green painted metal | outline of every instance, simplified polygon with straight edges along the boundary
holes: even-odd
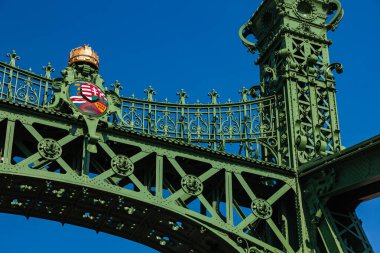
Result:
[[[71,116],[62,117],[62,114],[28,108],[3,100],[1,104],[2,111],[1,118],[2,145],[7,142],[3,154],[4,160],[0,168],[2,179],[1,211],[19,213],[76,224],[143,242],[164,252],[187,252],[191,250],[198,252],[214,250],[218,252],[229,252],[240,248],[239,243],[244,243],[244,247],[255,244],[259,247],[269,249],[274,252],[281,252],[278,245],[273,245],[271,241],[277,237],[284,237],[278,232],[284,229],[275,209],[269,215],[267,209],[276,204],[294,215],[287,217],[290,223],[296,223],[296,216],[292,207],[287,205],[289,201],[296,201],[294,189],[295,185],[294,172],[289,168],[277,166],[247,158],[214,152],[185,143],[168,142],[166,138],[161,138],[123,130],[117,127],[98,127],[97,153],[87,152],[85,133],[88,133],[85,120]],[[261,234],[260,230],[267,231],[258,237],[248,234],[248,228],[256,224],[262,227],[254,232]],[[128,209],[123,214],[118,214],[120,199],[127,202]],[[253,207],[256,199],[262,200],[264,206]],[[178,231],[171,228],[172,224],[182,224]],[[295,235],[298,230],[292,230],[289,234]],[[156,238],[169,238],[167,242]],[[127,213],[131,210],[135,210],[132,216]],[[194,246],[193,240],[197,240],[198,244]],[[157,214],[161,218],[157,222]],[[150,214],[150,218],[144,216]]]
[[[241,155],[248,157],[259,158],[266,153],[265,161],[277,163],[276,147],[275,112],[274,107],[276,103],[274,96],[251,100],[247,89],[243,87],[240,92],[242,101],[235,103],[225,103],[221,104],[216,101],[219,96],[215,90],[209,93],[211,104],[190,104],[186,103],[187,93],[183,90],[177,93],[179,100],[178,104],[166,102],[157,102],[153,99],[155,92],[152,87],[146,88],[147,100],[141,100],[133,98],[119,97],[121,85],[117,80],[112,86],[114,90],[107,93],[114,96],[117,102],[108,112],[108,116],[116,114],[111,121],[115,125],[138,132],[168,137],[200,145],[215,150],[237,152]],[[58,79],[52,87],[53,80],[36,76],[31,77],[31,82],[26,82],[28,73],[9,64],[0,62],[0,77],[3,81],[1,88],[2,97],[11,101],[41,108],[54,107],[66,100],[66,94],[59,93],[68,87],[62,88]],[[65,71],[69,77],[75,75],[75,70],[69,67]],[[50,105],[54,88],[56,98],[54,104]],[[50,77],[51,66],[48,65],[45,76]],[[14,51],[10,62],[15,62],[16,55]],[[66,78],[65,82],[69,83],[73,82],[74,78]],[[271,113],[264,116],[263,111]],[[76,114],[78,118],[81,114]]]
[[[120,96],[121,84],[116,81],[110,90],[103,86],[104,82],[95,65],[83,62],[74,62],[62,71],[62,77],[52,79],[53,67],[49,64],[43,68],[46,74],[40,75],[16,67],[16,61],[20,59],[14,51],[8,55],[10,63],[0,62],[0,211],[70,223],[137,241],[164,252],[373,252],[355,212],[356,206],[361,202],[379,195],[380,177],[378,151],[380,147],[379,136],[348,149],[342,148],[338,122],[333,71],[342,72],[342,64],[329,62],[327,32],[336,29],[343,16],[343,10],[339,0],[265,0],[239,32],[243,44],[252,52],[259,51],[257,62],[261,72],[260,85],[240,90],[241,102],[218,103],[218,92],[213,90],[209,93],[211,104],[188,104],[186,91],[178,91],[179,103],[160,102],[154,101],[155,90],[151,87],[145,90],[146,100]],[[70,99],[70,87],[79,82],[87,82],[95,85],[107,100],[108,106],[104,113],[95,114],[76,107]],[[256,41],[251,43],[249,35],[254,35]]]
[[[278,155],[282,163],[295,167],[317,157],[328,155],[342,149],[336,108],[335,89],[335,84],[332,70],[342,73],[342,64],[331,64],[329,60],[328,48],[331,43],[327,38],[327,31],[335,29],[343,14],[339,1],[322,1],[295,0],[291,1],[265,1],[239,32],[243,42],[251,52],[258,51],[260,54],[256,62],[260,67],[261,75],[260,85],[251,88],[251,92],[258,92],[264,96],[275,94],[277,98],[277,135],[279,139],[277,149]],[[258,39],[256,43],[249,42],[246,37],[252,34]],[[325,22],[330,13],[334,16],[327,25]]]

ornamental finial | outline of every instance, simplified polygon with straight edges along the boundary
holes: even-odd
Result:
[[[144,93],[148,94],[147,95],[147,101],[153,101],[153,97],[156,93],[156,91],[152,88],[153,87],[149,85],[148,89],[144,89]]]
[[[186,98],[188,98],[188,94],[186,93],[184,89],[181,89],[181,91],[176,93],[177,95],[180,99],[179,105],[180,104],[186,104]]]
[[[21,57],[17,55],[15,50],[12,50],[12,53],[7,53],[6,56],[10,58],[10,60],[9,64],[14,67],[16,66],[16,61],[21,59]]]
[[[221,97],[220,96],[214,88],[212,91],[208,93],[208,96],[212,97],[211,98],[211,104],[218,104],[217,99],[217,98]]]
[[[44,77],[50,79],[51,79],[51,73],[55,71],[55,68],[53,68],[50,62],[49,62],[47,66],[43,66],[42,68],[45,72],[45,73]]]
[[[88,63],[95,67],[97,70],[99,67],[99,58],[96,52],[88,45],[84,45],[82,46],[71,50],[69,57],[69,63],[68,61],[69,66],[76,62],[83,62]]]

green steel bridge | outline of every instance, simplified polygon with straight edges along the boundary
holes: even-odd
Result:
[[[155,90],[151,87],[145,90],[146,100],[120,96],[121,84],[116,82],[106,89],[98,67],[98,55],[87,46],[74,49],[70,54],[69,64],[61,73],[62,77],[52,78],[53,66],[44,66],[45,74],[41,75],[16,67],[16,61],[20,59],[15,52],[7,54],[10,62],[0,62],[0,211],[72,224],[126,238],[149,246],[163,252],[315,252],[342,253],[373,252],[355,212],[356,207],[362,202],[380,195],[380,135],[349,148],[342,147],[336,105],[334,72],[340,74],[343,70],[342,64],[330,62],[328,48],[331,43],[326,33],[336,29],[344,14],[340,0],[265,0],[238,32],[243,43],[251,53],[258,52],[257,64],[261,74],[259,85],[241,89],[239,102],[219,103],[216,90],[209,92],[210,104],[188,104],[186,91],[178,91],[179,103],[159,102],[154,101]]]

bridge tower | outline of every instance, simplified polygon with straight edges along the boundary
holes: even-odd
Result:
[[[311,160],[327,161],[329,155],[338,156],[344,148],[341,143],[336,101],[336,86],[333,71],[339,74],[344,71],[341,63],[331,63],[329,57],[329,47],[333,42],[327,38],[327,33],[336,29],[344,14],[340,0],[269,0],[262,3],[246,24],[240,28],[239,33],[241,40],[251,53],[258,51],[259,55],[255,62],[260,68],[260,84],[251,88],[250,92],[253,97],[276,96],[277,155],[278,163],[294,168],[299,179],[299,212],[301,223],[308,228],[302,231],[303,252],[373,252],[362,228],[361,223],[355,213],[355,209],[360,202],[378,195],[374,187],[378,187],[379,183],[362,182],[366,186],[359,186],[356,181],[360,181],[368,171],[375,170],[356,160],[358,155],[350,150],[351,156],[343,162],[346,168],[341,164],[323,166],[319,163],[322,168],[317,169]],[[333,187],[337,183],[343,183],[344,187]],[[347,165],[350,161],[356,163],[356,167]],[[354,171],[360,169],[366,170],[363,174]],[[370,160],[375,158],[365,158]]]
[[[259,51],[259,55],[255,63],[260,66],[260,85],[252,87],[251,91],[254,95],[267,96],[275,94],[277,99],[277,124],[278,138],[277,149],[280,163],[296,167],[314,158],[328,155],[342,149],[335,97],[335,83],[332,71],[342,72],[342,64],[330,64],[328,48],[331,42],[326,35],[329,30],[335,30],[343,15],[343,11],[339,1],[305,0],[281,0],[279,1],[264,1],[246,24],[241,27],[240,32],[241,39],[251,52]],[[254,43],[247,40],[249,35],[254,35],[257,41]]]

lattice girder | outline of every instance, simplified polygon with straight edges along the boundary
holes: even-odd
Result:
[[[63,116],[59,117],[36,111],[30,108],[21,108],[2,102],[2,112],[0,118],[0,145],[3,149],[3,161],[0,165],[1,176],[6,189],[0,207],[5,212],[15,213],[55,220],[65,223],[71,223],[114,234],[144,243],[163,252],[175,252],[187,250],[197,241],[193,252],[209,251],[214,247],[219,252],[242,252],[246,250],[267,250],[271,252],[297,252],[300,246],[299,240],[300,228],[296,225],[299,221],[297,211],[289,206],[289,201],[296,203],[296,182],[293,171],[284,167],[274,167],[269,164],[235,157],[224,153],[215,153],[183,143],[183,146],[167,140],[114,129],[99,128],[98,134],[97,154],[91,153],[87,150],[88,141],[85,137],[86,129],[83,121]],[[125,211],[128,218],[123,217],[133,229],[120,231],[120,225],[110,222],[119,217],[114,212],[113,205],[121,204],[115,200],[120,198],[129,203]],[[49,199],[46,194],[55,196],[57,204],[45,203],[44,200]],[[155,218],[154,212],[163,215],[159,222],[150,220]],[[74,201],[82,195],[78,211]],[[93,196],[98,200],[87,198],[87,194]],[[144,212],[152,218],[143,217]],[[33,115],[33,122],[27,116]],[[64,204],[70,202],[69,206],[65,208]],[[209,245],[209,241],[213,241],[213,246]],[[60,198],[65,199],[61,204]]]
[[[304,192],[304,199],[307,199],[308,218],[314,222],[309,223],[312,238],[314,242],[318,242],[319,248],[323,253],[327,249],[336,252],[374,252],[371,247],[361,225],[361,221],[357,217],[355,211],[356,207],[361,203],[376,197],[380,196],[380,165],[380,160],[378,153],[380,146],[379,135],[369,140],[361,143],[330,156],[305,165],[300,167],[300,178]]]

